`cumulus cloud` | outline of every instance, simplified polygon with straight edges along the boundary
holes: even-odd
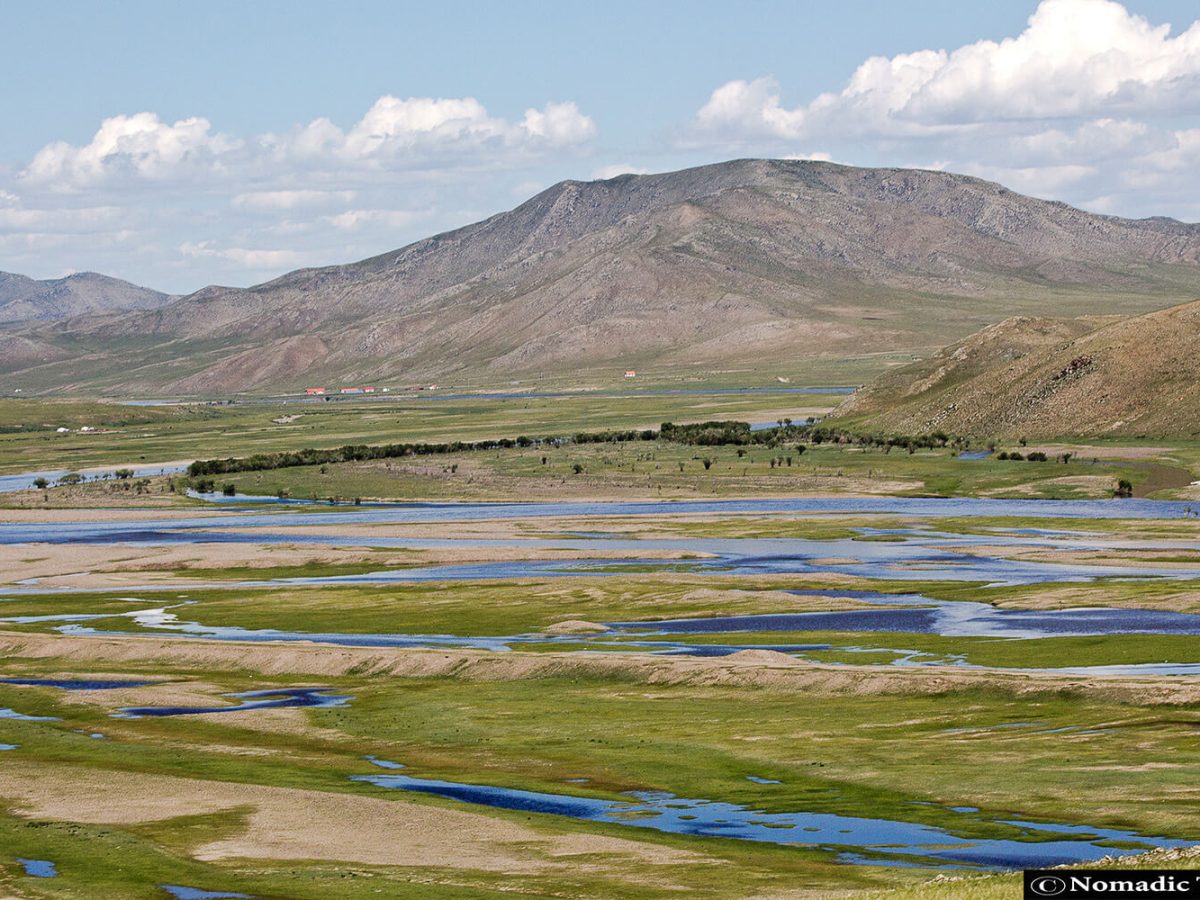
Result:
[[[498,116],[473,97],[404,97],[381,96],[355,121],[341,123],[321,117],[275,133],[227,133],[200,115],[171,121],[149,111],[110,116],[84,142],[49,142],[23,163],[0,162],[0,248],[8,266],[44,274],[51,265],[129,271],[124,260],[103,251],[114,235],[140,229],[139,261],[156,260],[145,281],[177,292],[188,288],[180,273],[196,271],[192,286],[216,280],[239,284],[296,266],[332,263],[376,254],[424,236],[420,230],[453,227],[505,206],[511,184],[545,176],[541,168],[585,156],[597,131],[594,121],[570,101],[548,102],[513,115]],[[51,239],[56,235],[92,235],[93,240]],[[36,252],[45,247],[59,248],[56,258]]]
[[[31,183],[63,188],[76,188],[124,176],[152,181],[174,179],[219,167],[222,160],[238,150],[242,142],[223,135],[210,133],[211,125],[207,119],[196,117],[181,120],[172,124],[164,123],[153,113],[143,112],[133,115],[119,115],[105,120],[88,144],[76,147],[61,141],[48,144],[37,153],[22,174],[22,178]]]
[[[1113,0],[1042,0],[1019,35],[1002,40],[982,40],[951,50],[928,49],[862,61],[841,88],[798,103],[785,102],[784,87],[771,77],[730,81],[715,88],[680,138],[681,146],[786,156],[797,143],[824,145],[827,154],[859,164],[912,165],[963,172],[997,180],[1016,189],[1093,208],[1143,215],[1168,210],[1184,218],[1200,218],[1200,200],[1184,174],[1200,162],[1200,150],[1192,129],[1179,130],[1177,121],[1200,110],[1200,19],[1174,32],[1168,24],[1153,24]]]
[[[540,109],[528,109],[519,123],[492,116],[475,98],[440,99],[385,96],[378,99],[355,125],[345,131],[327,119],[317,119],[284,135],[264,135],[258,144],[267,155],[284,160],[368,167],[407,166],[438,166],[473,158],[488,165],[583,144],[596,134],[596,125],[571,102],[547,104]]]
[[[168,124],[151,111],[106,118],[89,142],[78,146],[60,141],[43,146],[19,175],[27,184],[68,191],[131,182],[159,183],[196,179],[224,182],[251,175],[262,178],[287,173],[343,172],[348,168],[443,168],[472,163],[498,167],[584,144],[596,135],[596,124],[572,102],[553,102],[526,110],[522,119],[515,122],[494,116],[475,98],[402,98],[380,97],[354,125],[344,130],[327,118],[319,118],[283,134],[265,134],[237,137],[215,132],[207,118],[193,117]],[[297,204],[313,199],[310,190],[258,192],[241,196],[246,209],[289,202],[288,193]]]
[[[732,81],[718,87],[695,116],[693,127],[698,134],[790,140],[834,134],[878,135],[904,137],[945,134],[949,130],[983,123],[1148,114],[1177,115],[1200,110],[1200,20],[1173,37],[1169,25],[1154,25],[1112,0],[1042,0],[1020,35],[1000,41],[983,40],[952,50],[925,50],[889,57],[873,57],[861,63],[840,91],[822,94],[806,104],[790,108],[782,101],[780,86],[772,77]]]

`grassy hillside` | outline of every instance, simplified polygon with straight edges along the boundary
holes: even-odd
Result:
[[[1072,320],[1013,318],[978,333],[926,359],[882,376],[836,410],[830,421],[854,427],[911,433],[939,430],[955,434],[1000,438],[1078,436],[1142,437],[1190,437],[1200,433],[1200,300],[1126,319]]]

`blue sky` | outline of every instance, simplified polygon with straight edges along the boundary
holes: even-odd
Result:
[[[808,156],[859,165],[917,165],[981,175],[1031,193],[1110,213],[1200,219],[1200,119],[1200,13],[1193,0],[1037,0],[807,3],[316,3],[29,3],[7,0],[0,10],[7,39],[0,72],[0,269],[46,278],[90,268],[179,293],[210,283],[253,284],[292,268],[357,259],[512,206],[560,178],[590,178],[628,171],[661,171],[740,156]]]

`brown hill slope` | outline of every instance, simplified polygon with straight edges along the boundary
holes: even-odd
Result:
[[[38,365],[21,376],[30,383],[124,391],[150,390],[183,393],[288,387],[313,379],[496,378],[617,367],[737,365],[746,368],[798,367],[814,355],[841,356],[886,350],[931,349],[1015,313],[1076,315],[1116,309],[1141,312],[1200,293],[1200,227],[1164,219],[1122,220],[1022,196],[992,183],[940,172],[856,168],[806,161],[743,160],[671,173],[559,184],[506,213],[359,263],[298,271],[250,289],[209,288],[150,312],[45,328],[27,336],[37,344],[71,348],[71,359]]]
[[[861,428],[910,433],[935,431],[983,437],[1140,436],[1193,436],[1200,433],[1200,300],[1139,316],[1100,322],[1015,318],[984,330],[928,359],[885,375],[838,408],[830,421]]]

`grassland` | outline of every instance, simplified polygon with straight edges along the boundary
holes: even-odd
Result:
[[[481,451],[401,461],[379,461],[303,467],[225,476],[219,480],[245,493],[274,495],[283,492],[295,498],[458,499],[498,500],[515,498],[744,496],[842,492],[921,496],[981,496],[1071,499],[1110,497],[1120,479],[1152,489],[1152,470],[1121,460],[1087,460],[1065,464],[962,459],[947,450],[922,450],[911,455],[830,445],[807,447],[802,455],[793,448],[690,447],[663,442],[626,444],[572,445],[551,449]]]
[[[109,465],[150,464],[217,456],[239,456],[304,447],[333,447],[351,443],[382,443],[398,440],[473,440],[615,428],[656,427],[662,422],[734,417],[756,422],[823,414],[839,399],[836,395],[781,393],[611,395],[582,393],[572,396],[495,399],[483,394],[457,399],[391,397],[379,400],[296,403],[243,402],[230,405],[195,404],[163,407],[135,407],[83,401],[0,400],[0,473]],[[98,429],[82,435],[76,429],[85,424]],[[56,427],[74,428],[70,433],[57,434]]]
[[[795,447],[689,447],[664,441],[488,451],[244,473],[222,479],[244,492],[318,498],[441,499],[509,499],[513,497],[748,495],[764,493],[846,492],[962,496],[1019,496],[1067,499],[1110,496],[1120,480],[1130,481],[1137,495],[1174,496],[1200,472],[1200,444],[1178,443],[1163,447],[1140,443],[1044,444],[1049,454],[1074,453],[1069,464],[958,458],[952,450],[891,451],[838,445],[810,445],[802,455]],[[636,427],[718,418],[766,421],[823,414],[832,400],[822,395],[745,393],[551,397],[395,400],[279,405],[129,407],[80,402],[0,401],[0,472],[85,468],[106,465],[140,465],[309,447],[326,448],[352,443],[466,440]],[[129,484],[71,488],[69,502],[127,502]],[[55,422],[71,427],[85,421],[100,423],[95,433],[54,433]],[[142,490],[151,495],[164,494],[164,483],[158,480]]]
[[[442,635],[476,638],[551,635],[561,622],[634,622],[701,617],[840,611],[871,608],[850,596],[837,597],[837,590],[860,588],[911,593],[916,607],[927,597],[942,601],[1000,602],[1009,608],[1120,606],[1200,611],[1200,598],[1172,583],[1127,581],[1073,586],[1074,593],[1064,595],[1061,585],[1032,585],[1017,589],[942,582],[893,584],[867,579],[696,576],[661,570],[655,573],[545,580],[527,579],[361,585],[269,585],[161,590],[133,596],[127,591],[26,594],[11,597],[0,606],[3,617],[98,616],[84,624],[104,632],[164,634],[160,628],[139,625],[128,617],[131,611],[166,606],[183,621],[208,626],[313,634],[384,635]],[[600,651],[643,651],[645,641],[714,645],[810,645],[820,647],[796,654],[803,659],[821,663],[889,665],[911,657],[924,664],[944,663],[1015,669],[1049,669],[1158,663],[1200,663],[1200,641],[1189,635],[1124,634],[1030,638],[982,637],[890,632],[785,631],[675,632],[659,635],[651,624],[642,630],[593,634],[564,644],[561,638],[511,644],[527,652]],[[305,577],[318,572],[302,567],[297,571],[271,569],[226,571],[211,579]],[[4,624],[10,632],[51,633],[66,620]],[[833,596],[803,596],[788,592],[807,588],[829,590]],[[360,566],[328,569],[329,574],[354,574]]]
[[[836,591],[871,590],[1032,609],[1109,606],[1200,612],[1191,582],[1119,579],[1020,586],[825,574],[778,576],[698,572],[689,547],[652,552],[654,538],[894,541],[1012,534],[1028,528],[1076,532],[1075,542],[1121,541],[1112,562],[1193,565],[1200,521],[890,515],[602,515],[489,522],[303,524],[308,511],[352,512],[353,507],[296,506],[302,524],[271,528],[272,543],[220,543],[12,544],[0,547],[5,583],[43,579],[0,596],[0,617],[98,615],[82,624],[120,636],[59,634],[64,620],[0,623],[0,678],[103,675],[160,681],[148,687],[78,692],[0,684],[0,707],[48,720],[1,719],[0,790],[0,893],[23,897],[159,897],[163,883],[271,897],[714,896],[1019,897],[1017,881],[1000,876],[930,886],[931,868],[842,865],[830,849],[680,835],[516,810],[489,809],[352,782],[349,776],[383,772],[364,757],[395,760],[420,777],[618,800],[628,791],[662,791],[774,812],[826,812],[925,823],[971,838],[1019,837],[1011,819],[1078,824],[1193,840],[1199,694],[1190,679],[1106,678],[1023,673],[1018,670],[1200,660],[1195,637],[1141,635],[1007,639],[871,632],[812,631],[670,634],[670,641],[829,645],[800,653],[705,659],[648,655],[634,644],[655,635],[562,632],[561,623],[859,609],[864,603]],[[961,459],[946,449],[883,452],[846,446],[688,447],[663,441],[490,451],[242,473],[224,478],[246,494],[413,500],[537,500],[833,494],[1106,497],[1121,478],[1147,496],[1188,495],[1179,482],[1200,470],[1200,445],[1103,442],[1040,445],[1049,454],[1073,452],[1070,463]],[[0,403],[0,472],[154,462],[355,443],[538,435],[719,418],[761,422],[820,413],[819,395],[711,394],[632,398],[593,397],[129,408],[85,403]],[[161,521],[222,513],[182,494],[179,476],[65,487],[3,496],[6,523]],[[415,650],[174,638],[130,619],[130,611],[161,607],[200,625],[315,633],[487,636],[546,635],[503,652],[466,649]],[[404,582],[411,565],[586,556],[567,546],[576,532],[602,532],[648,545],[634,565],[611,557],[590,575]],[[347,706],[137,719],[111,717],[124,705],[228,705],[227,691],[319,684],[352,698]],[[271,580],[362,574],[384,570],[401,580],[386,584],[300,584]],[[52,859],[61,874],[49,880],[24,876],[17,858]],[[97,434],[59,434],[50,427],[95,423]],[[982,667],[893,665],[904,658]]]
[[[389,792],[349,782],[348,775],[371,772],[366,755],[405,762],[413,775],[613,799],[630,790],[666,790],[683,797],[718,799],[768,811],[802,809],[918,821],[979,838],[1016,836],[1000,819],[1079,821],[1079,795],[1101,798],[1087,810],[1087,824],[1186,836],[1192,822],[1187,790],[1199,762],[1191,736],[1200,719],[1179,706],[1115,700],[1077,685],[1048,683],[1041,692],[1012,694],[999,687],[858,693],[643,683],[635,674],[599,676],[567,667],[558,675],[516,679],[326,676],[320,682],[354,699],[338,709],[133,720],[109,718],[115,705],[189,701],[221,705],[220,691],[297,682],[224,667],[121,663],[118,669],[62,660],[9,658],[0,674],[154,675],[167,685],[73,696],[51,689],[0,685],[0,705],[58,721],[0,721],[0,741],[19,745],[5,760],[4,791],[27,798],[0,819],[7,854],[57,860],[61,876],[41,884],[8,871],[8,885],[34,896],[155,896],[152,884],[178,883],[280,896],[322,897],[341,879],[364,896],[381,889],[394,896],[513,891],[525,896],[583,896],[619,890],[623,896],[665,896],[681,889],[703,896],[740,896],[787,886],[807,890],[907,884],[924,877],[920,871],[834,866],[827,851],[678,836],[526,813],[490,810],[487,817],[543,835],[618,838],[660,848],[640,857],[594,851],[582,860],[546,858],[535,843],[516,853],[534,872],[473,871],[467,866],[343,863],[318,857],[301,864],[263,859],[254,839],[241,837],[242,858],[194,859],[196,853],[255,831],[248,822],[272,791],[305,791],[383,800],[419,816],[429,811],[462,809],[455,802]],[[162,778],[207,793],[199,811],[158,804],[156,815],[139,821],[114,800],[106,810],[81,800],[75,825],[28,811],[54,808],[38,770],[81,788],[101,778],[153,790]],[[212,799],[220,785],[243,785],[242,801]],[[697,853],[688,865],[662,863],[666,851]],[[952,813],[948,806],[978,806],[979,813]],[[754,784],[747,775],[779,780],[779,785]],[[1136,763],[1128,757],[1131,740],[1139,746]]]

